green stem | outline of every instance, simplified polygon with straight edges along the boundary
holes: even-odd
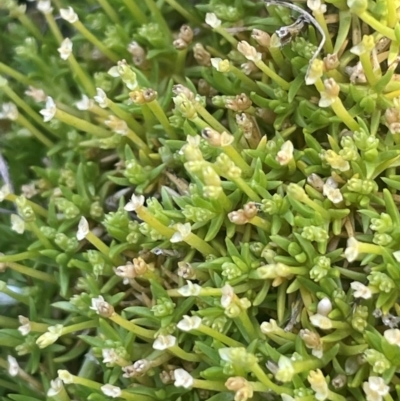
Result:
[[[72,71],[75,73],[89,97],[93,97],[96,93],[96,89],[91,79],[82,68],[80,64],[77,61],[73,54],[70,54],[70,55],[67,60],[70,66]]]
[[[119,17],[115,10],[109,3],[107,0],[97,0],[100,5],[111,20],[111,21],[115,23],[113,24],[120,25],[120,22]]]
[[[2,90],[6,95],[8,97],[19,107],[26,112],[29,116],[31,118],[39,125],[45,129],[48,132],[48,128],[41,117],[20,97],[16,94],[14,90],[8,85],[7,85],[2,88]]]
[[[333,54],[334,49],[330,35],[323,13],[319,11],[314,11],[314,16],[318,23],[322,29],[324,31],[326,40],[325,41],[324,48],[327,54]]]
[[[173,127],[170,124],[167,116],[157,100],[158,99],[156,99],[146,104],[152,112],[163,127],[168,135],[170,139],[176,139],[178,138]]]
[[[99,40],[78,20],[72,24],[85,38],[95,46],[107,57],[116,64],[118,62],[120,58],[117,54],[110,50]]]
[[[254,216],[249,222],[255,226],[260,228],[267,232],[270,232],[271,227],[271,223],[265,220],[258,216]]]
[[[135,0],[123,0],[123,2],[130,12],[136,21],[141,25],[145,24],[149,21],[147,17],[137,5]]]
[[[353,131],[359,131],[360,127],[358,123],[353,119],[345,107],[344,107],[342,102],[340,98],[339,97],[332,103],[331,107],[335,113],[343,122],[346,125]]]
[[[255,82],[255,81],[248,77],[243,71],[232,65],[230,65],[230,67],[229,71],[231,72],[245,85],[253,91],[258,92],[260,92],[260,88],[258,86]]]
[[[48,215],[47,210],[46,210],[40,206],[33,202],[29,200],[26,200],[26,203],[30,206],[31,206],[34,211],[34,212],[43,217],[47,218]],[[5,198],[7,200],[11,202],[15,202],[18,197],[17,195],[9,193]]]
[[[0,315],[0,327],[3,328],[10,328],[15,329],[19,327],[19,322],[15,319],[8,317]]]
[[[223,152],[242,170],[243,174],[247,176],[252,174],[252,169],[236,149],[236,148],[231,145],[229,145],[227,146],[222,147]]]
[[[168,349],[169,352],[182,360],[184,360],[190,362],[198,362],[201,360],[198,355],[192,354],[185,351],[181,348],[178,346],[176,345],[169,348]]]
[[[26,266],[13,262],[7,262],[7,266],[13,270],[21,274],[41,280],[49,283],[56,284],[57,282],[54,276],[55,275],[50,274],[30,268]]]
[[[284,393],[289,395],[293,395],[293,390],[276,384],[272,382],[258,364],[255,364],[251,369],[254,374],[260,382],[276,393],[280,394]]]
[[[250,187],[243,179],[239,177],[240,178],[235,178],[229,179],[237,185],[252,201],[261,202],[261,199],[256,192],[252,189]]]
[[[108,106],[113,113],[118,117],[125,121],[130,128],[135,132],[142,134],[144,133],[143,127],[136,121],[130,113],[124,110],[117,104],[109,100],[109,102]],[[103,110],[108,117],[108,113],[104,110],[100,108],[100,110]]]
[[[151,151],[149,147],[147,145],[135,132],[130,129],[128,129],[128,131],[126,135],[126,137],[130,139],[133,143],[135,145],[140,149],[146,153],[149,154]]]
[[[40,31],[37,26],[33,23],[31,18],[30,18],[25,14],[23,14],[18,17],[18,18],[22,25],[24,25],[26,29],[30,31],[33,35],[39,42],[43,41],[43,37]]]
[[[72,325],[64,327],[62,330],[62,334],[60,335],[64,335],[79,331],[97,327],[97,323],[95,320],[92,320],[88,321]]]
[[[100,127],[85,120],[76,117],[57,108],[55,118],[79,130],[93,135],[99,137],[108,137],[112,134],[110,132]]]
[[[20,303],[27,305],[29,305],[30,304],[29,297],[15,292],[9,289],[4,281],[0,281],[1,286],[0,287],[0,292],[4,293],[5,294],[14,299]]]
[[[185,18],[188,21],[196,25],[201,25],[203,21],[202,21],[195,16],[196,14],[196,10],[194,10],[187,4],[185,4],[185,7],[181,6],[176,0],[166,0],[166,2]]]
[[[368,25],[383,35],[396,42],[397,42],[396,36],[394,32],[394,30],[389,27],[384,25],[379,21],[374,18],[368,11],[365,11],[357,15],[362,20]]]
[[[22,261],[23,260],[30,259],[34,260],[37,259],[40,254],[36,251],[26,251],[28,252],[24,252],[12,255],[0,255],[0,263],[5,263]]]
[[[54,247],[52,243],[47,239],[37,225],[36,222],[28,222],[30,223],[26,223],[27,227],[33,232],[45,248],[50,249],[54,249]]]
[[[366,52],[360,55],[360,60],[366,77],[370,85],[373,86],[377,83],[378,79],[373,69],[371,61],[371,57],[370,52]]]
[[[45,18],[48,25],[49,26],[52,33],[59,45],[61,45],[61,44],[63,40],[64,39],[58,26],[54,18],[53,14],[49,13],[45,13]]]
[[[218,255],[219,253],[205,241],[196,235],[192,233],[190,233],[184,240],[187,244],[194,248],[204,255],[208,256],[209,255]]]
[[[21,83],[27,86],[32,85],[34,85],[34,82],[30,79],[24,75],[10,67],[0,62],[0,72],[1,72],[13,78],[20,83]]]
[[[386,0],[387,6],[387,11],[386,9],[387,15],[387,24],[389,28],[394,28],[397,22],[397,8],[396,1],[394,0]]]
[[[193,388],[208,390],[219,392],[226,392],[227,390],[226,386],[225,386],[224,382],[219,382],[208,380],[204,380],[194,379]]]
[[[232,339],[224,334],[221,333],[207,326],[203,325],[202,325],[197,329],[196,330],[204,334],[213,338],[218,341],[231,347],[241,347],[244,345],[243,344]]]
[[[290,84],[285,80],[278,75],[261,60],[254,62],[259,69],[266,75],[279,85],[282,89],[287,90],[289,90],[290,86]]]
[[[135,325],[137,324],[132,323],[116,313],[114,313],[109,319],[120,326],[133,333],[140,337],[147,339],[154,339],[156,332],[152,330],[144,329],[142,327]]]
[[[138,217],[145,222],[151,227],[157,231],[162,235],[169,239],[175,232],[176,231],[172,229],[159,222],[145,207],[141,206],[136,211]]]
[[[238,43],[238,41],[229,33],[224,28],[220,26],[221,27],[215,28],[214,27],[213,31],[219,34],[225,39],[226,39],[228,43],[230,43],[236,50]]]
[[[15,123],[17,123],[24,127],[39,141],[44,145],[49,148],[50,148],[54,145],[52,141],[50,140],[44,135],[34,126],[21,114],[19,113]]]
[[[225,131],[229,133],[228,129],[223,126],[212,114],[207,111],[205,107],[202,106],[199,102],[195,102],[195,108],[197,112],[208,125],[212,128],[221,133]],[[202,128],[208,127],[206,126],[204,127],[199,127]]]

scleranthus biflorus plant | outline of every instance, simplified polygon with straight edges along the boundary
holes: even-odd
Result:
[[[3,400],[28,401],[56,400],[211,401],[281,400],[286,401],[392,401],[400,398],[400,194],[400,69],[400,2],[396,0],[341,0],[293,2],[238,0],[139,0],[44,0],[23,2],[0,0],[0,131],[1,137],[0,244],[0,395]]]

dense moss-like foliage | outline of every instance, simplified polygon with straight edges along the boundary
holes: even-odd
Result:
[[[0,228],[0,398],[14,401],[120,399],[138,401],[354,400],[389,401],[400,398],[400,303],[400,195],[400,82],[398,72],[400,45],[399,0],[341,0],[293,2],[238,0],[90,0],[42,0],[19,4],[14,0],[0,0],[0,142],[1,146],[0,171],[2,178]]]

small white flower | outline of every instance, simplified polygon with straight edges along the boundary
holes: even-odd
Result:
[[[91,305],[90,309],[96,311],[97,314],[99,314],[101,308],[106,302],[102,296],[98,296],[97,298],[92,298],[91,301]]]
[[[396,345],[400,347],[400,330],[398,329],[389,329],[384,332],[384,336],[387,341],[392,345]]]
[[[233,301],[235,296],[233,288],[229,284],[225,284],[222,288],[221,290],[222,294],[220,302],[222,307],[225,309],[226,309],[230,306]]]
[[[117,362],[119,358],[119,357],[116,352],[115,349],[111,349],[105,348],[106,349],[102,349],[102,351],[103,363],[108,364],[108,363],[113,364]]]
[[[285,382],[290,382],[292,379],[295,372],[291,359],[283,355],[281,355],[278,361],[278,369],[275,375],[275,378],[280,381]]]
[[[29,334],[31,330],[30,320],[27,318],[21,315],[18,316],[18,317],[20,325],[18,328],[18,329],[23,336],[25,336]]]
[[[60,14],[62,18],[63,19],[72,24],[79,20],[78,15],[77,15],[72,7],[68,7],[67,9],[60,9]]]
[[[202,322],[202,320],[199,316],[195,316],[189,317],[191,316],[184,315],[182,320],[178,322],[177,327],[181,330],[186,332],[197,329],[199,328]]]
[[[367,397],[366,396],[367,401],[382,401],[384,396],[386,396],[389,392],[389,388],[381,377],[371,376],[368,378],[368,382],[363,382],[363,389]]]
[[[308,70],[305,80],[306,85],[310,85],[314,84],[322,77],[324,69],[324,65],[323,61],[318,59],[314,59]]]
[[[39,112],[44,118],[44,122],[48,122],[48,121],[52,120],[56,113],[57,109],[54,101],[53,98],[48,96],[46,102],[46,106],[45,108],[40,110]]]
[[[193,378],[188,372],[183,369],[178,369],[174,370],[174,377],[175,381],[174,383],[175,387],[181,387],[188,388],[192,387],[194,383],[194,379]]]
[[[37,4],[37,9],[44,14],[48,14],[52,13],[53,9],[51,6],[51,1],[49,0],[39,0]]]
[[[366,286],[360,282],[359,282],[356,281],[351,283],[351,287],[354,291],[354,294],[353,294],[355,298],[360,298],[367,299],[371,298],[372,294],[371,290]]]
[[[36,340],[36,344],[41,348],[45,348],[50,345],[57,341],[58,339],[62,334],[63,326],[61,325],[57,325],[53,326],[49,326],[47,330],[49,330],[43,334]]]
[[[294,149],[293,145],[291,141],[286,141],[278,152],[276,157],[276,161],[278,161],[281,166],[284,166],[289,164],[289,163],[293,158],[293,153]]]
[[[47,96],[43,90],[41,89],[36,88],[32,86],[29,86],[27,91],[23,92],[28,96],[32,98],[35,102],[43,102],[46,100]]]
[[[51,380],[50,383],[50,387],[47,393],[47,397],[54,397],[58,395],[62,389],[63,387],[63,383],[61,379],[59,378],[54,379],[56,380]]]
[[[182,287],[177,290],[179,294],[185,297],[194,296],[198,296],[200,293],[202,288],[201,286],[197,284],[193,284],[191,281],[187,280],[187,285],[186,285]]]
[[[78,110],[87,111],[85,110],[90,110],[94,105],[94,103],[92,99],[85,95],[82,95],[82,96],[81,100],[76,102],[75,105],[76,106]]]
[[[262,333],[267,334],[271,333],[275,333],[280,330],[281,330],[279,326],[277,324],[276,320],[272,319],[271,318],[269,322],[263,322],[260,327],[262,332]]]
[[[125,135],[128,133],[129,129],[127,124],[125,121],[118,118],[113,115],[109,115],[108,119],[104,121],[105,125],[107,125],[111,130],[120,135]]]
[[[71,384],[74,382],[73,375],[71,374],[66,370],[59,370],[57,371],[58,375],[58,378],[65,384]]]
[[[101,392],[102,390],[103,394],[109,397],[114,398],[120,397],[122,393],[121,389],[119,387],[108,384],[101,386]]]
[[[122,60],[118,61],[117,66],[114,66],[109,69],[108,74],[115,78],[120,77],[122,80],[130,90],[132,90],[136,89],[138,85],[136,73],[133,70],[128,64],[125,60]]]
[[[19,216],[15,214],[12,214],[11,217],[11,229],[14,231],[19,234],[23,234],[25,230],[25,221]]]
[[[11,195],[11,189],[9,185],[7,183],[0,188],[0,202],[2,202],[10,193]]]
[[[217,18],[216,14],[212,13],[207,13],[206,16],[205,20],[206,24],[210,26],[211,28],[215,29],[221,26],[221,20]]]
[[[327,197],[331,202],[335,204],[339,203],[343,201],[343,196],[339,189],[338,188],[338,183],[335,181],[333,177],[329,177],[326,181],[323,186],[323,195]]]
[[[9,355],[8,356],[7,358],[8,362],[8,373],[12,376],[14,377],[18,375],[19,371],[19,366],[17,361],[13,356]]]
[[[25,198],[29,199],[36,195],[38,192],[36,188],[34,183],[33,182],[29,184],[25,184],[21,186],[21,192],[24,197],[25,195]]]
[[[325,297],[319,301],[317,308],[317,313],[322,314],[320,315],[327,316],[332,310],[332,304],[329,298]]]
[[[175,225],[177,232],[174,233],[170,240],[171,243],[175,243],[184,241],[190,234],[191,232],[191,223],[187,223],[183,224],[179,223]]]
[[[89,226],[88,222],[85,217],[82,216],[79,222],[78,229],[76,236],[76,237],[79,241],[82,240],[86,237],[89,232]]]
[[[357,240],[353,237],[350,237],[347,241],[347,246],[345,252],[345,256],[348,261],[348,262],[352,262],[357,259],[359,252],[359,244]]]
[[[228,59],[223,60],[220,58],[211,58],[211,63],[213,67],[214,68],[219,72],[220,72],[224,73],[229,71],[230,69],[230,63]]]
[[[327,298],[323,298],[323,299],[319,301],[317,309],[317,314],[311,316],[310,318],[310,322],[316,327],[318,327],[324,330],[328,330],[332,328],[332,323],[330,319],[326,316],[332,311],[332,305],[331,301]]]
[[[129,202],[125,205],[124,210],[129,211],[136,211],[138,208],[143,206],[145,199],[143,195],[137,196],[134,194],[133,194]]]
[[[57,49],[60,54],[60,56],[63,60],[67,60],[68,59],[72,52],[73,45],[72,41],[68,38],[65,38],[61,44],[61,46]]]
[[[165,335],[159,335],[153,344],[153,349],[160,350],[165,350],[172,347],[176,345],[177,340],[175,336],[169,335],[163,336]]]
[[[94,96],[94,100],[98,103],[101,108],[107,108],[109,104],[109,99],[108,99],[106,94],[103,89],[99,88],[96,88],[96,92],[97,92],[96,96]]]
[[[315,393],[315,397],[318,401],[322,401],[327,399],[329,395],[329,391],[328,386],[324,377],[321,371],[322,370],[310,371],[308,378],[306,379],[310,382],[311,387]]]
[[[261,61],[262,56],[261,53],[257,52],[256,48],[252,46],[247,42],[246,41],[242,41],[238,44],[237,48],[240,53],[242,53],[247,60],[255,62]]]
[[[19,115],[18,110],[15,104],[10,102],[6,103],[3,103],[2,106],[0,113],[0,119],[7,119],[13,121],[17,120]]]
[[[307,0],[307,7],[313,11],[319,13],[326,13],[327,7],[326,5],[321,3],[321,0]]]

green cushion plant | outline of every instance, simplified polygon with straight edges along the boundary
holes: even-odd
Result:
[[[296,401],[391,401],[400,399],[400,195],[400,81],[398,71],[400,48],[400,4],[398,0],[313,0],[294,2],[239,0],[41,0],[18,4],[17,0],[0,0],[0,142],[1,146],[0,173],[4,183],[0,191],[0,347],[0,398],[7,401],[72,400],[192,401],[271,400]]]

